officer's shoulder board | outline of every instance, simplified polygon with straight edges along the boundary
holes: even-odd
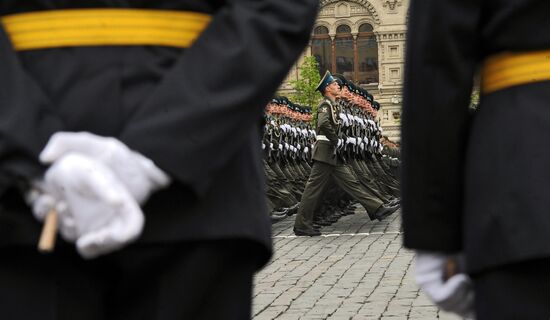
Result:
[[[319,105],[319,107],[318,112],[322,113],[326,113],[330,111],[330,109],[332,106],[329,101],[325,100]]]

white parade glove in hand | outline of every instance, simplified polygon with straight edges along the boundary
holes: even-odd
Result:
[[[36,180],[31,183],[31,188],[26,194],[25,198],[26,202],[32,209],[33,215],[38,221],[43,222],[47,214],[53,209],[57,209],[56,206],[58,204],[59,200],[53,197],[46,189],[47,188],[43,180]]]
[[[58,132],[51,137],[48,143],[40,155],[40,160],[44,163],[49,164],[54,162],[69,153],[79,153],[90,157],[102,163],[111,169],[140,205],[147,200],[151,193],[161,188],[168,186],[170,182],[169,176],[161,170],[149,159],[138,153],[133,151],[120,141],[111,137],[104,137],[85,132]]]
[[[76,249],[83,258],[91,258],[117,250],[138,237],[143,229],[144,217],[139,205],[133,197],[111,170],[98,161],[80,154],[69,154],[57,160],[46,172],[44,183],[46,195],[39,196],[37,200],[47,196],[54,199],[59,218],[59,230],[64,239],[70,242],[76,242]],[[36,202],[33,206],[36,215],[41,216],[52,207],[44,209]],[[44,200],[47,204],[50,200]]]
[[[450,255],[428,252],[423,252],[419,251],[416,255],[416,263],[415,274],[417,283],[423,291],[437,306],[446,311],[453,312],[463,317],[473,317],[474,298],[474,294],[471,280],[467,274],[463,273],[457,273],[445,280],[445,276],[449,259],[460,259],[460,255]]]

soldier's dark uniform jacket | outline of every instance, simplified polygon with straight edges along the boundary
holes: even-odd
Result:
[[[245,238],[260,242],[270,251],[270,223],[265,213],[263,172],[259,144],[260,121],[263,107],[305,44],[314,17],[309,15],[316,1],[265,1],[231,0],[224,1],[33,1],[24,5],[19,1],[1,1],[0,12],[3,16],[21,12],[80,7],[132,7],[194,11],[213,15],[212,22],[192,47],[185,50],[161,47],[82,47],[14,52],[4,30],[0,30],[0,85],[1,119],[0,130],[2,186],[4,190],[14,185],[14,176],[32,176],[41,171],[36,158],[52,133],[59,131],[89,131],[100,135],[117,137],[131,148],[147,156],[175,180],[169,189],[154,195],[145,206],[146,225],[142,241],[164,241],[234,237]],[[35,243],[39,225],[34,222],[29,210],[15,199],[9,199],[0,216],[0,243]],[[277,42],[278,50],[276,56],[267,49]]]
[[[128,8],[159,9],[198,12],[211,15],[211,22],[193,45],[186,49],[158,46],[98,46],[51,48],[16,52],[4,27],[0,25],[0,174],[1,197],[0,220],[0,248],[29,245],[36,246],[41,225],[36,222],[17,189],[19,182],[40,176],[44,169],[39,165],[38,155],[52,134],[59,131],[88,131],[99,135],[116,137],[131,148],[146,156],[172,177],[172,186],[153,195],[144,207],[145,228],[139,244],[185,243],[229,239],[239,239],[254,243],[261,249],[255,252],[258,267],[264,264],[271,255],[270,223],[265,201],[265,184],[260,143],[263,108],[307,43],[318,3],[314,0],[273,0],[103,1],[38,0],[34,1],[0,1],[0,15],[4,17],[17,13],[78,8]],[[217,264],[213,262],[203,267],[212,268]]]
[[[550,2],[545,0],[420,0],[411,2],[403,119],[402,146],[402,173],[404,233],[405,245],[411,248],[434,251],[452,252],[465,251],[469,268],[472,273],[512,263],[550,257],[550,196],[550,169],[550,150],[540,138],[550,136],[549,81],[519,85],[481,95],[481,105],[471,118],[468,108],[475,68],[489,57],[506,52],[525,52],[550,49],[550,21],[548,17]]]
[[[316,131],[318,136],[326,137],[326,139],[320,139],[316,141],[313,151],[312,158],[314,160],[326,163],[331,165],[335,165],[339,162],[334,151],[337,146],[338,140],[337,130],[338,132],[335,107],[330,100],[325,98],[319,106],[318,108],[317,129]]]

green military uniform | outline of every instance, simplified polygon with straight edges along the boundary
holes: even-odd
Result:
[[[382,201],[363,187],[349,166],[336,156],[335,149],[337,147],[338,139],[337,133],[338,129],[337,112],[336,107],[329,99],[325,99],[319,106],[318,111],[317,134],[317,140],[314,147],[312,158],[314,161],[309,178],[302,196],[300,205],[295,222],[294,228],[296,235],[305,234],[314,235],[316,232],[312,224],[314,216],[314,211],[328,180],[333,177],[336,183],[347,193],[364,206],[372,220],[376,218],[375,212],[382,207]]]

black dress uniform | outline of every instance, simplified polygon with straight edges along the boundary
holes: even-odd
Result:
[[[546,77],[537,78],[539,73],[548,73],[548,50],[550,46],[550,21],[548,17],[550,2],[545,0],[417,0],[411,2],[402,133],[402,170],[404,241],[407,247],[422,250],[452,253],[461,251],[466,254],[467,268],[474,280],[478,319],[548,319],[550,315],[550,273],[548,269],[550,254],[550,170],[550,149],[546,147],[545,140],[550,134],[550,83]],[[472,117],[468,110],[474,72],[483,63],[481,104]],[[493,59],[505,59],[510,54],[526,57],[503,68],[494,68]],[[499,86],[518,77],[524,77],[510,86]],[[542,51],[542,58],[530,57],[536,51]],[[495,72],[507,73],[498,78],[490,76]]]
[[[63,0],[5,1],[0,2],[0,91],[0,318],[5,319],[163,319],[240,319],[249,318],[252,274],[267,262],[271,254],[270,223],[265,201],[265,184],[260,143],[262,110],[307,42],[318,5],[316,0],[69,1]],[[38,163],[38,155],[52,134],[59,131],[87,131],[100,135],[114,137],[151,159],[174,180],[170,187],[153,195],[143,208],[146,218],[144,233],[139,241],[118,252],[88,262],[77,256],[72,246],[60,243],[52,255],[41,256],[34,252],[40,228],[21,196],[21,183],[40,176],[45,169]],[[211,16],[211,21],[193,45],[186,49],[167,46],[126,45],[76,46],[18,51],[10,40],[6,20],[16,14],[51,10],[92,8],[169,10],[195,12]],[[133,32],[142,32],[138,23]],[[45,32],[56,27],[47,24]]]

